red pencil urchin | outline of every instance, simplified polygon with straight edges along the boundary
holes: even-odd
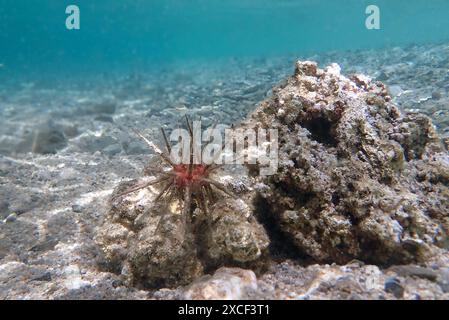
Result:
[[[204,163],[194,164],[193,155],[193,134],[192,125],[186,115],[186,120],[190,138],[190,160],[189,164],[176,164],[170,159],[171,145],[162,127],[161,130],[164,140],[167,153],[163,152],[153,143],[146,138],[139,132],[134,130],[137,135],[154,151],[159,155],[163,163],[167,164],[167,168],[146,167],[146,172],[155,176],[155,179],[145,183],[132,186],[112,198],[112,202],[129,194],[154,185],[161,184],[161,190],[154,200],[156,202],[163,200],[170,201],[176,198],[182,206],[182,218],[186,223],[192,211],[192,205],[196,205],[207,217],[210,206],[217,201],[220,192],[232,197],[232,193],[227,190],[226,187],[212,177],[212,174],[223,165],[219,164],[206,164]]]

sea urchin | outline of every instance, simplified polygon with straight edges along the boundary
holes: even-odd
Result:
[[[190,139],[189,164],[176,164],[171,160],[170,156],[172,149],[171,145],[163,128],[161,130],[165,142],[166,152],[162,152],[156,145],[145,137],[139,132],[134,130],[137,135],[154,151],[159,155],[163,163],[167,164],[166,168],[147,167],[145,171],[155,176],[151,181],[134,185],[115,195],[112,199],[113,202],[129,194],[157,184],[162,184],[161,190],[154,200],[155,203],[165,198],[168,202],[176,198],[182,206],[181,213],[184,224],[190,221],[193,206],[197,206],[207,217],[209,212],[209,206],[213,204],[217,201],[220,192],[230,196],[234,196],[226,188],[223,184],[213,178],[211,174],[223,165],[221,164],[207,164],[203,163],[195,164],[193,160],[193,134],[192,125],[186,115],[186,121]]]

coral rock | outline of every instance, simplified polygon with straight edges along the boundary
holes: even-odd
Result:
[[[348,78],[340,74],[340,68],[335,63],[323,70],[318,68],[316,63],[308,61],[298,61],[294,75],[281,86],[273,90],[273,96],[262,102],[241,126],[249,128],[275,128],[279,130],[279,169],[276,175],[256,177],[259,185],[267,186],[261,189],[258,202],[261,213],[271,217],[300,253],[306,253],[316,261],[344,263],[356,258],[368,262],[380,264],[402,263],[424,259],[433,252],[432,248],[448,246],[449,157],[431,122],[426,116],[414,113],[402,114],[392,102],[385,84],[369,80],[367,76],[357,75]]]
[[[171,287],[187,284],[204,274],[204,270],[213,270],[226,264],[238,266],[265,264],[261,263],[266,256],[269,240],[264,228],[253,218],[251,209],[241,200],[223,198],[210,207],[210,217],[204,217],[198,209],[194,211],[191,224],[184,225],[177,201],[168,202],[164,201],[153,202],[158,190],[151,188],[127,195],[123,200],[114,203],[99,230],[96,239],[104,254],[104,266],[109,270],[122,274],[130,285],[141,286],[149,288]],[[118,194],[137,181],[120,184],[113,193]]]
[[[217,202],[212,210],[211,215],[212,224],[209,233],[208,254],[211,259],[217,261],[234,261],[238,263],[244,263],[258,260],[267,250],[269,243],[268,237],[263,227],[255,220],[249,207],[243,200],[235,200],[225,199],[227,200]]]
[[[196,281],[186,288],[183,294],[183,299],[194,300],[236,300],[243,299],[248,291],[255,290],[258,288],[256,275],[252,271],[238,268],[221,268],[212,276],[206,276]]]
[[[145,287],[171,286],[181,284],[186,284],[202,274],[202,267],[200,262],[196,257],[196,250],[192,241],[184,231],[179,215],[174,211],[173,207],[151,203],[156,194],[150,190],[142,190],[137,194],[128,196],[122,201],[112,206],[110,211],[99,231],[96,240],[103,250],[107,269],[122,273],[130,285],[139,285]],[[117,188],[116,192],[120,191],[124,186],[122,185]]]

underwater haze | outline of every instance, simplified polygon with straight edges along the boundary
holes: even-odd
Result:
[[[0,62],[4,67],[3,73],[27,73],[94,72],[146,67],[196,60],[214,60],[232,57],[266,57],[278,55],[303,55],[332,50],[362,49],[428,43],[449,40],[449,2],[444,0],[379,0],[375,1],[355,0],[330,1],[324,0],[229,0],[225,1],[213,0],[123,0],[119,1],[101,0],[82,0],[72,1],[50,0],[0,0]],[[365,8],[373,3],[381,8],[381,30],[368,30],[365,26]],[[65,26],[65,7],[75,3],[80,9],[81,24],[79,30],[67,30]]]
[[[449,0],[0,0],[0,299],[242,299],[246,300],[335,299],[449,299]],[[169,153],[181,150],[185,162],[177,165]],[[219,160],[225,154],[224,164],[209,164],[203,159]],[[227,156],[240,152],[248,157],[237,155],[231,165]],[[204,140],[185,144],[200,136]],[[164,313],[177,312],[164,306]]]

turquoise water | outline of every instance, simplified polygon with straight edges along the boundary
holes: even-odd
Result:
[[[0,0],[0,62],[3,66],[0,73],[12,75],[16,74],[96,72],[156,66],[191,61],[216,61],[233,57],[265,57],[285,55],[301,56],[331,50],[376,48],[438,42],[449,40],[449,1],[445,0],[348,0],[334,1],[312,0],[183,0],[70,0]],[[65,27],[65,7],[70,4],[78,5],[81,12],[81,29],[69,31]],[[365,9],[370,3],[379,6],[381,13],[381,30],[367,30],[365,26]]]

